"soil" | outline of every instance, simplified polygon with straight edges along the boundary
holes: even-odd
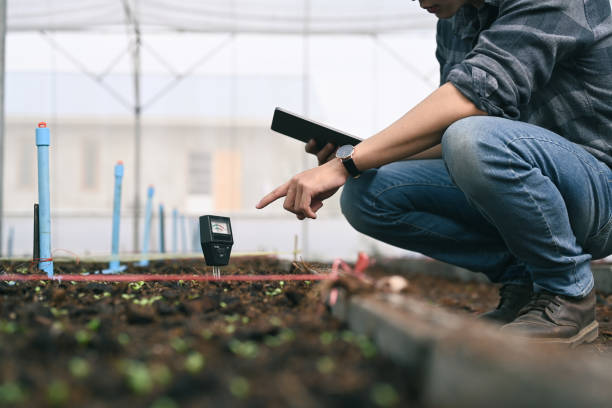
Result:
[[[373,342],[348,330],[328,313],[319,298],[318,284],[313,282],[202,282],[122,283],[52,282],[34,281],[0,285],[0,406],[175,407],[219,407],[412,406],[419,383],[411,380],[410,373],[378,354]],[[260,274],[285,273],[287,268],[274,259],[261,258],[232,262],[222,274]],[[131,265],[126,273],[204,273],[201,261],[153,262],[146,272]],[[92,272],[107,267],[101,264],[56,263],[56,274]],[[28,273],[26,265],[4,263],[0,271]]]
[[[409,371],[378,354],[375,346],[366,338],[351,332],[328,313],[320,298],[320,284],[312,282],[220,282],[102,283],[32,281],[0,284],[0,406],[179,407],[297,407],[340,406],[363,407],[417,406],[420,384]],[[427,276],[410,275],[409,294],[464,314],[473,315],[489,310],[497,304],[497,287],[486,283],[468,283]],[[287,266],[272,258],[253,258],[233,261],[222,274],[260,274],[287,273]],[[606,354],[612,341],[612,296],[598,295],[597,313],[601,325],[600,338],[588,350]],[[146,269],[129,266],[127,273],[207,273],[200,260],[154,262]],[[84,273],[106,268],[104,264],[56,263],[56,273]],[[3,262],[0,273],[31,273],[27,265]],[[388,273],[381,264],[367,272],[377,277]]]

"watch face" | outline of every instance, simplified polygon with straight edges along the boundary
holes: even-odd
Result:
[[[337,151],[336,152],[336,157],[341,159],[345,159],[351,156],[353,152],[354,148],[352,145],[344,145],[340,147],[339,147]]]

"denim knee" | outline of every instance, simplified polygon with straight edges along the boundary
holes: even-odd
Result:
[[[340,200],[341,210],[347,221],[358,231],[367,234],[371,227],[377,228],[377,225],[370,222],[373,217],[375,210],[372,199],[370,189],[372,174],[375,170],[365,171],[358,179],[348,178],[343,188]]]
[[[457,121],[447,128],[442,138],[443,159],[453,182],[468,196],[475,197],[481,194],[486,194],[489,186],[488,179],[493,173],[496,162],[501,159],[500,151],[501,141],[495,134],[497,129],[500,125],[499,118],[481,117],[477,116],[463,119]]]

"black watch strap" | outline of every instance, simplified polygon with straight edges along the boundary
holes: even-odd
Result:
[[[341,160],[348,172],[353,178],[355,178],[359,177],[361,173],[357,168],[351,156],[347,158]]]

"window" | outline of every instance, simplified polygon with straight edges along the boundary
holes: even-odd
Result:
[[[193,152],[188,154],[188,194],[193,195],[211,195],[211,182],[212,176],[211,155],[207,152]]]

